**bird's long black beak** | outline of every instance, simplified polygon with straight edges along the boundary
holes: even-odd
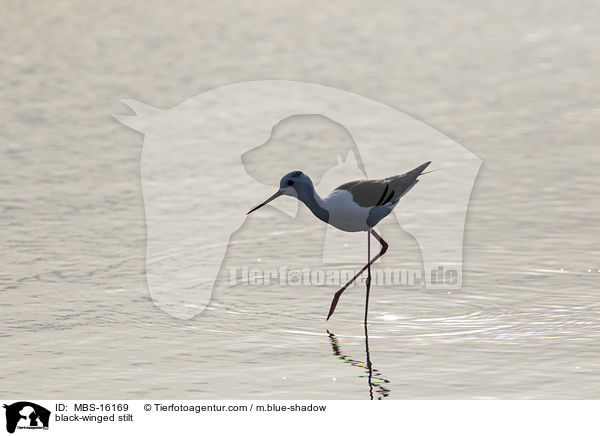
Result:
[[[281,191],[277,191],[277,192],[265,201],[252,209],[248,212],[246,213],[249,214],[255,211],[268,203],[282,195],[283,195],[283,192]]]

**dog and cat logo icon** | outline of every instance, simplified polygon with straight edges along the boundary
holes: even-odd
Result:
[[[35,403],[25,401],[21,401],[8,405],[4,404],[3,406],[6,410],[6,429],[10,434],[14,433],[16,429],[48,429],[51,411]]]

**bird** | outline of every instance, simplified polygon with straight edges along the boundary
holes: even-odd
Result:
[[[392,212],[401,198],[409,192],[419,181],[418,176],[432,172],[422,173],[430,165],[431,161],[427,161],[421,165],[405,173],[381,179],[368,179],[352,181],[343,184],[334,189],[327,197],[323,198],[317,193],[310,177],[301,171],[293,171],[286,174],[281,178],[278,191],[266,200],[247,212],[247,216],[281,196],[293,196],[306,205],[317,218],[338,229],[347,232],[367,232],[367,263],[360,269],[356,275],[334,294],[326,320],[330,319],[336,308],[342,293],[359,277],[367,270],[364,324],[367,324],[371,279],[371,265],[387,252],[389,245],[374,229],[377,224]],[[375,257],[371,258],[371,235],[381,244],[380,251]]]

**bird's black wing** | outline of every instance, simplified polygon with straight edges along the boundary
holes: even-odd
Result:
[[[362,207],[372,207],[396,202],[414,186],[418,182],[417,178],[431,162],[426,162],[420,166],[404,174],[378,180],[361,180],[348,182],[336,188],[335,190],[346,190],[351,193],[355,202]]]

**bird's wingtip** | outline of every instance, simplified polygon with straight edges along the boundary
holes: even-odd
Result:
[[[416,172],[421,173],[431,164],[431,161],[428,161],[415,168],[412,172]]]

